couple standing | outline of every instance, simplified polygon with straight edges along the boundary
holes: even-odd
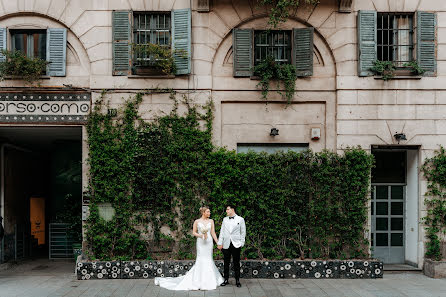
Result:
[[[155,284],[170,290],[212,290],[216,289],[218,285],[224,286],[228,285],[230,260],[232,255],[237,287],[241,287],[240,280],[240,249],[244,246],[246,233],[246,228],[244,219],[235,213],[235,207],[229,204],[226,209],[227,217],[224,218],[221,228],[219,238],[217,239],[214,222],[210,217],[210,208],[201,206],[200,211],[202,216],[194,222],[193,229],[193,235],[197,237],[196,250],[197,252],[195,265],[184,275],[176,278],[168,277],[163,278],[159,277],[155,277]],[[223,251],[224,257],[224,280],[213,260],[213,240],[217,243],[219,249]]]

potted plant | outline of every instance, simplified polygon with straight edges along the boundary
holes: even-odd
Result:
[[[0,62],[0,80],[4,80],[4,79],[9,77],[22,79],[31,85],[35,82],[39,80],[41,76],[45,75],[47,66],[50,63],[37,57],[31,58],[25,54],[20,51],[1,50],[1,54],[6,58]]]

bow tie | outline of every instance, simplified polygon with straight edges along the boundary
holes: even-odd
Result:
[[[235,217],[234,215],[233,217],[229,217],[229,219],[234,219]]]

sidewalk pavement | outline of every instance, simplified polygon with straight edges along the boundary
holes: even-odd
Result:
[[[446,279],[431,279],[418,272],[384,273],[384,279],[362,279],[354,280],[340,279],[305,279],[291,280],[251,279],[241,280],[242,288],[236,288],[234,280],[230,280],[231,286],[221,287],[213,291],[169,291],[155,286],[153,280],[98,280],[78,281],[74,274],[74,262],[57,262],[46,260],[37,260],[24,262],[0,273],[0,297],[18,296],[22,297],[59,296],[125,296],[129,297],[144,296],[157,297],[174,296],[245,297],[288,297],[303,296],[307,297],[326,296],[348,296],[361,297],[384,296],[388,297],[407,296],[421,297],[428,296],[446,296]]]

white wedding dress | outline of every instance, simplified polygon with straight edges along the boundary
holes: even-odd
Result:
[[[155,285],[171,290],[215,290],[224,280],[215,264],[213,260],[213,240],[210,232],[211,226],[211,222],[209,222],[205,225],[201,222],[197,222],[197,231],[201,234],[203,229],[208,229],[207,235],[207,239],[197,238],[196,247],[197,254],[195,263],[189,271],[185,275],[177,277],[155,277]]]

